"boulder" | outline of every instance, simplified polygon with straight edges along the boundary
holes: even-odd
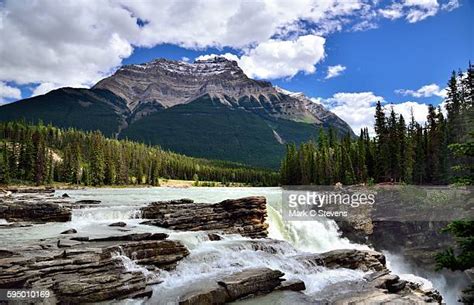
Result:
[[[125,227],[127,224],[124,222],[115,222],[108,225],[111,227]]]
[[[212,241],[218,241],[222,239],[223,238],[219,235],[215,233],[209,233],[208,236],[209,240]]]
[[[99,204],[102,202],[99,200],[95,200],[88,199],[84,200],[80,200],[75,202],[75,204]]]
[[[155,202],[141,209],[142,217],[150,220],[143,222],[143,224],[154,225],[175,230],[194,231],[216,231],[231,234],[239,234],[243,236],[254,238],[265,238],[268,234],[268,224],[264,222],[267,215],[265,197],[258,196],[235,199],[229,199],[215,204],[203,203],[195,203],[188,199]]]
[[[215,283],[213,286],[209,287],[200,288],[185,295],[181,297],[179,301],[179,305],[208,305],[206,304],[218,305],[225,304],[228,298],[228,295],[225,288]]]
[[[280,284],[281,285],[277,287],[276,290],[282,290],[297,291],[301,291],[306,289],[305,283],[301,280],[295,279],[291,280],[286,280]]]
[[[168,240],[162,241],[146,241],[132,242],[108,247],[102,250],[102,257],[112,257],[115,255],[124,255],[128,257],[133,257],[136,263],[143,265],[153,265],[163,269],[169,270],[175,267],[176,263],[180,260],[189,255],[188,249],[178,241]]]
[[[284,274],[280,271],[267,268],[252,268],[230,275],[219,280],[213,285],[196,290],[181,297],[179,304],[184,305],[212,304],[216,305],[234,301],[251,295],[256,295],[269,293],[279,287],[283,279],[281,278]]]
[[[280,285],[283,280],[281,277],[285,274],[280,271],[267,268],[258,268],[254,269],[250,269],[242,271],[227,277],[218,282],[219,285],[225,288],[229,297],[227,301],[233,301],[248,295],[253,294],[266,293],[270,292]]]
[[[315,254],[301,255],[296,258],[301,261],[312,266],[318,265],[333,269],[337,268],[358,269],[365,271],[373,270],[374,271],[381,271],[386,270],[385,266],[386,262],[385,256],[379,252],[368,250],[343,249],[339,250],[335,250],[319,254]]]
[[[66,230],[60,233],[61,234],[73,234],[77,233],[77,230],[73,228]]]
[[[4,201],[0,203],[0,217],[10,222],[28,221],[31,222],[66,222],[71,220],[71,210],[59,204],[50,202],[34,201]]]

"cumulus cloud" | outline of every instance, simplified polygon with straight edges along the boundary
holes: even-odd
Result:
[[[83,88],[87,88],[87,86],[83,84],[70,84],[64,85],[64,84],[45,82],[47,83],[42,83],[35,87],[32,92],[31,96],[36,96],[45,94],[53,90],[64,87]]]
[[[0,104],[6,103],[11,101],[20,99],[21,97],[21,92],[18,88],[10,86],[5,83],[0,81]]]
[[[342,74],[346,69],[346,67],[341,65],[337,65],[333,66],[328,66],[327,70],[327,74],[325,78],[326,79],[328,79],[336,77]]]
[[[228,53],[220,55],[212,54],[199,56],[196,60],[211,58],[217,56],[222,56],[231,60],[237,61],[239,65],[247,76],[254,78],[267,79],[272,79],[286,77],[292,77],[299,72],[302,72],[310,74],[316,71],[315,65],[325,57],[324,49],[325,39],[316,35],[299,36],[296,40],[279,40],[271,39],[262,43],[251,49],[246,50],[243,55],[239,57],[233,54]]]
[[[83,1],[49,1],[6,1],[0,9],[2,13],[2,20],[0,28],[0,58],[0,80],[12,81],[18,84],[39,83],[54,83],[64,85],[79,84],[90,85],[109,73],[115,67],[121,64],[122,59],[131,55],[132,47],[129,41],[137,32],[135,21],[129,12],[118,7],[111,7],[95,1],[88,1],[86,6]]]
[[[375,106],[377,101],[381,101],[387,114],[391,109],[392,106],[396,113],[404,115],[406,121],[408,121],[411,116],[412,110],[413,112],[415,120],[421,123],[425,123],[428,110],[427,104],[425,104],[408,101],[396,104],[387,104],[385,100],[382,96],[378,96],[369,91],[370,92],[343,92],[334,94],[332,97],[326,99],[320,98],[314,98],[311,100],[322,104],[349,124],[353,130],[357,133],[363,128],[367,127],[370,135],[374,135],[374,131],[373,127],[374,123]]]
[[[446,97],[446,89],[441,89],[438,85],[434,84],[430,84],[421,87],[418,90],[402,89],[395,90],[396,93],[406,96],[411,96],[419,98],[424,97],[430,97],[435,96],[442,97]]]
[[[414,117],[414,120],[423,125],[426,121],[428,112],[428,105],[411,101],[401,103],[388,105],[384,107],[387,111],[391,107],[393,107],[395,112],[402,115],[405,119],[407,123],[411,117],[412,112]]]
[[[342,92],[334,94],[332,97],[325,99],[320,99],[321,103],[338,116],[349,124],[357,134],[361,128],[368,127],[371,134],[373,133],[373,127],[375,108],[375,103],[378,101],[384,102],[384,98],[376,95],[372,92]]]
[[[233,47],[239,52],[239,64],[252,76],[264,78],[289,77],[299,72],[313,73],[316,65],[324,55],[324,36],[344,28],[361,30],[375,27],[379,16],[378,9],[385,5],[377,1],[355,0],[342,1],[338,0],[258,0],[254,1],[238,0],[234,1],[220,0],[137,1],[133,0],[101,1],[84,0],[76,1],[45,0],[40,1],[7,0],[0,3],[0,81],[18,84],[39,84],[38,93],[44,92],[43,88],[59,86],[89,86],[111,73],[138,47],[150,47],[166,43],[194,49]],[[410,22],[427,18],[409,11],[413,9],[430,12],[434,10],[433,0],[403,0],[403,13]],[[451,0],[440,7],[448,10],[458,6],[457,1]],[[288,48],[288,54],[284,54],[283,48]]]

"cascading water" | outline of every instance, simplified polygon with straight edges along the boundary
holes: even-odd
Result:
[[[315,221],[297,221],[285,222],[282,217],[281,213],[269,203],[267,207],[269,227],[269,237],[276,239],[287,240],[295,247],[300,250],[315,253],[324,252],[336,249],[370,249],[365,245],[351,243],[348,239],[341,237],[336,223],[332,220],[322,217]]]
[[[191,254],[180,262],[175,271],[160,271],[157,275],[163,282],[152,287],[155,291],[153,299],[147,303],[173,304],[178,296],[198,285],[206,286],[215,279],[249,267],[267,267],[281,270],[287,279],[302,279],[306,284],[306,294],[315,298],[328,285],[336,282],[360,279],[364,274],[360,271],[343,269],[329,270],[322,267],[309,266],[292,257],[305,252],[315,253],[344,248],[369,248],[364,245],[355,244],[340,236],[337,225],[334,221],[322,218],[317,221],[297,221],[285,222],[281,214],[281,188],[194,188],[184,189],[162,188],[148,188],[144,189],[91,189],[67,191],[74,200],[95,199],[103,201],[98,205],[74,210],[71,221],[64,223],[51,223],[24,228],[13,228],[6,230],[0,230],[0,246],[15,244],[22,245],[34,240],[63,237],[59,233],[67,229],[75,228],[80,236],[98,237],[143,232],[167,232],[170,239],[178,240],[187,246]],[[192,198],[197,202],[218,202],[225,199],[256,195],[266,196],[268,204],[267,208],[269,228],[269,237],[280,242],[269,241],[264,243],[256,251],[250,240],[237,235],[226,235],[222,241],[210,241],[206,232],[177,232],[153,226],[141,225],[143,219],[139,219],[139,208],[153,201],[186,198]],[[415,273],[395,258],[387,254],[389,265],[396,272],[407,274]],[[132,258],[118,254],[125,267],[131,270],[144,272],[146,276],[150,276],[149,271],[137,265]],[[110,222],[123,221],[128,225],[124,228],[109,227]],[[439,289],[441,283],[434,281],[435,288]],[[128,304],[133,301],[123,301]],[[62,192],[55,195],[61,196]]]

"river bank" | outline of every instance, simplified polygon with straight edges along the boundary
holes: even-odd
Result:
[[[388,286],[403,287],[390,297],[400,297],[398,291],[418,290],[402,277],[398,279],[389,274],[373,274],[370,281],[363,277],[381,271],[371,267],[360,267],[364,256],[356,255],[358,264],[348,263],[355,252],[331,252],[325,256],[330,260],[338,262],[330,268],[327,260],[321,261],[321,253],[338,249],[358,249],[363,253],[367,247],[352,243],[340,237],[334,222],[303,223],[285,224],[278,211],[281,207],[281,194],[279,188],[187,188],[183,189],[165,188],[137,189],[96,189],[74,190],[67,192],[69,197],[62,197],[63,191],[41,195],[49,201],[57,201],[60,205],[70,208],[71,219],[63,222],[36,224],[31,222],[29,227],[13,227],[0,229],[0,247],[15,254],[4,259],[34,259],[30,266],[36,272],[44,267],[53,270],[65,265],[75,266],[75,262],[83,262],[111,264],[117,260],[102,253],[110,253],[110,249],[117,246],[123,249],[134,249],[134,253],[160,253],[160,243],[182,244],[189,253],[181,256],[174,269],[167,270],[158,266],[150,267],[150,261],[162,259],[127,256],[127,250],[118,253],[121,258],[127,257],[119,270],[131,270],[143,274],[153,273],[159,278],[160,284],[156,284],[156,279],[148,284],[146,276],[137,278],[138,295],[152,289],[150,303],[172,300],[178,303],[193,295],[192,300],[202,300],[207,295],[220,295],[219,282],[226,283],[228,276],[238,277],[239,282],[254,281],[254,277],[268,279],[267,272],[272,280],[280,283],[272,288],[260,287],[262,291],[250,291],[249,295],[277,290],[262,299],[255,299],[255,305],[272,299],[271,295],[279,295],[283,298],[312,301],[317,300],[335,300],[339,297],[353,298],[362,286],[369,295],[385,295],[388,288],[379,288],[369,284],[381,277],[389,281]],[[224,217],[218,221],[211,215],[222,215],[205,203],[216,203],[229,198],[236,199],[244,196],[264,196],[266,201],[265,212],[256,213],[259,217],[249,217],[238,225],[262,221],[268,224],[268,235],[255,239],[240,236],[239,232],[220,232],[222,228],[204,228],[197,218],[207,219],[219,224],[225,223],[233,227]],[[163,227],[171,219],[160,219],[161,208],[166,208],[166,215],[177,215],[169,203],[149,204],[158,200],[168,200],[191,197],[198,204],[183,202],[174,205],[195,204],[188,210],[199,211],[198,203],[203,203],[200,213],[188,214],[188,218],[174,217],[175,227]],[[277,288],[283,281],[278,279],[285,279],[292,284],[294,279],[304,282],[305,288],[301,289],[301,284],[293,283],[303,292],[283,291]],[[342,287],[349,291],[347,296],[323,294],[330,286],[337,291]],[[143,209],[159,207],[152,219],[142,218]],[[185,223],[187,219],[194,219],[195,228],[189,225],[185,228],[176,227]],[[167,235],[163,240],[148,240],[149,236],[131,234],[155,234],[153,239]],[[282,272],[263,271],[245,272],[265,267]],[[308,253],[318,254],[318,259],[311,257],[313,264],[308,264]],[[243,214],[231,214],[233,219],[243,219]],[[98,200],[98,204],[86,204],[83,200]],[[71,229],[76,233],[60,234]],[[155,225],[145,224],[146,221],[154,221]],[[303,265],[299,258],[305,256]],[[375,256],[381,258],[380,254],[370,254]],[[103,240],[111,237],[115,240]],[[97,292],[98,295],[110,295]],[[158,301],[157,295],[163,296]]]
[[[6,185],[0,185],[0,191],[8,191],[17,190],[33,192],[41,192],[44,190],[71,190],[93,188],[120,189],[124,188],[126,189],[164,187],[178,188],[201,187],[252,187],[243,183],[231,182],[225,183],[218,181],[199,181],[191,180],[169,179],[159,179],[158,185],[154,186],[146,184],[113,185],[93,186],[88,186],[80,184],[72,184],[55,182],[51,184],[38,186],[30,183],[14,183]]]

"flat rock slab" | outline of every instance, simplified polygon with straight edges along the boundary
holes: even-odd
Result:
[[[0,217],[10,222],[28,221],[31,222],[66,222],[71,220],[71,210],[57,203],[49,202],[45,202],[40,200],[26,201],[6,201],[0,202]]]
[[[332,269],[338,268],[357,269],[364,271],[381,271],[386,270],[386,260],[384,255],[379,252],[368,250],[342,249],[318,254],[299,255],[297,259],[312,266],[323,266]]]
[[[75,202],[74,204],[87,204],[87,205],[91,204],[94,205],[99,204],[102,202],[99,200],[92,200],[89,199],[85,200],[80,200]]]
[[[63,249],[55,247],[44,248],[36,251],[5,252],[0,258],[0,288],[22,288],[47,289],[53,292],[51,303],[72,304],[79,304],[125,298],[142,297],[150,296],[152,292],[147,286],[149,282],[157,283],[157,278],[149,278],[145,268],[139,269],[139,265],[146,266],[152,265],[156,268],[163,268],[170,269],[180,260],[189,254],[187,248],[178,241],[166,240],[157,241],[151,240],[124,242],[111,246],[110,243],[80,242],[68,240],[60,240],[59,244],[68,245],[68,247]],[[131,269],[127,267],[132,259],[137,266]]]
[[[167,238],[168,238],[168,234],[164,233],[134,233],[130,234],[122,235],[103,237],[104,238],[91,238],[87,240],[93,242],[106,241],[131,241],[152,240],[163,240]]]
[[[215,231],[230,234],[239,234],[243,236],[254,238],[262,238],[267,237],[268,233],[267,229],[268,225],[265,221],[267,214],[265,197],[258,196],[235,199],[229,199],[215,204],[203,203],[195,203],[191,200],[187,199],[155,202],[141,209],[142,218],[151,219],[142,223],[176,230],[193,231]]]
[[[247,296],[265,294],[270,292],[281,286],[281,283],[285,280],[281,277],[285,274],[278,270],[274,270],[267,268],[251,268],[231,275],[219,280],[215,284],[197,291],[194,291],[182,297],[178,304],[183,305],[212,304],[223,304],[234,301]]]

